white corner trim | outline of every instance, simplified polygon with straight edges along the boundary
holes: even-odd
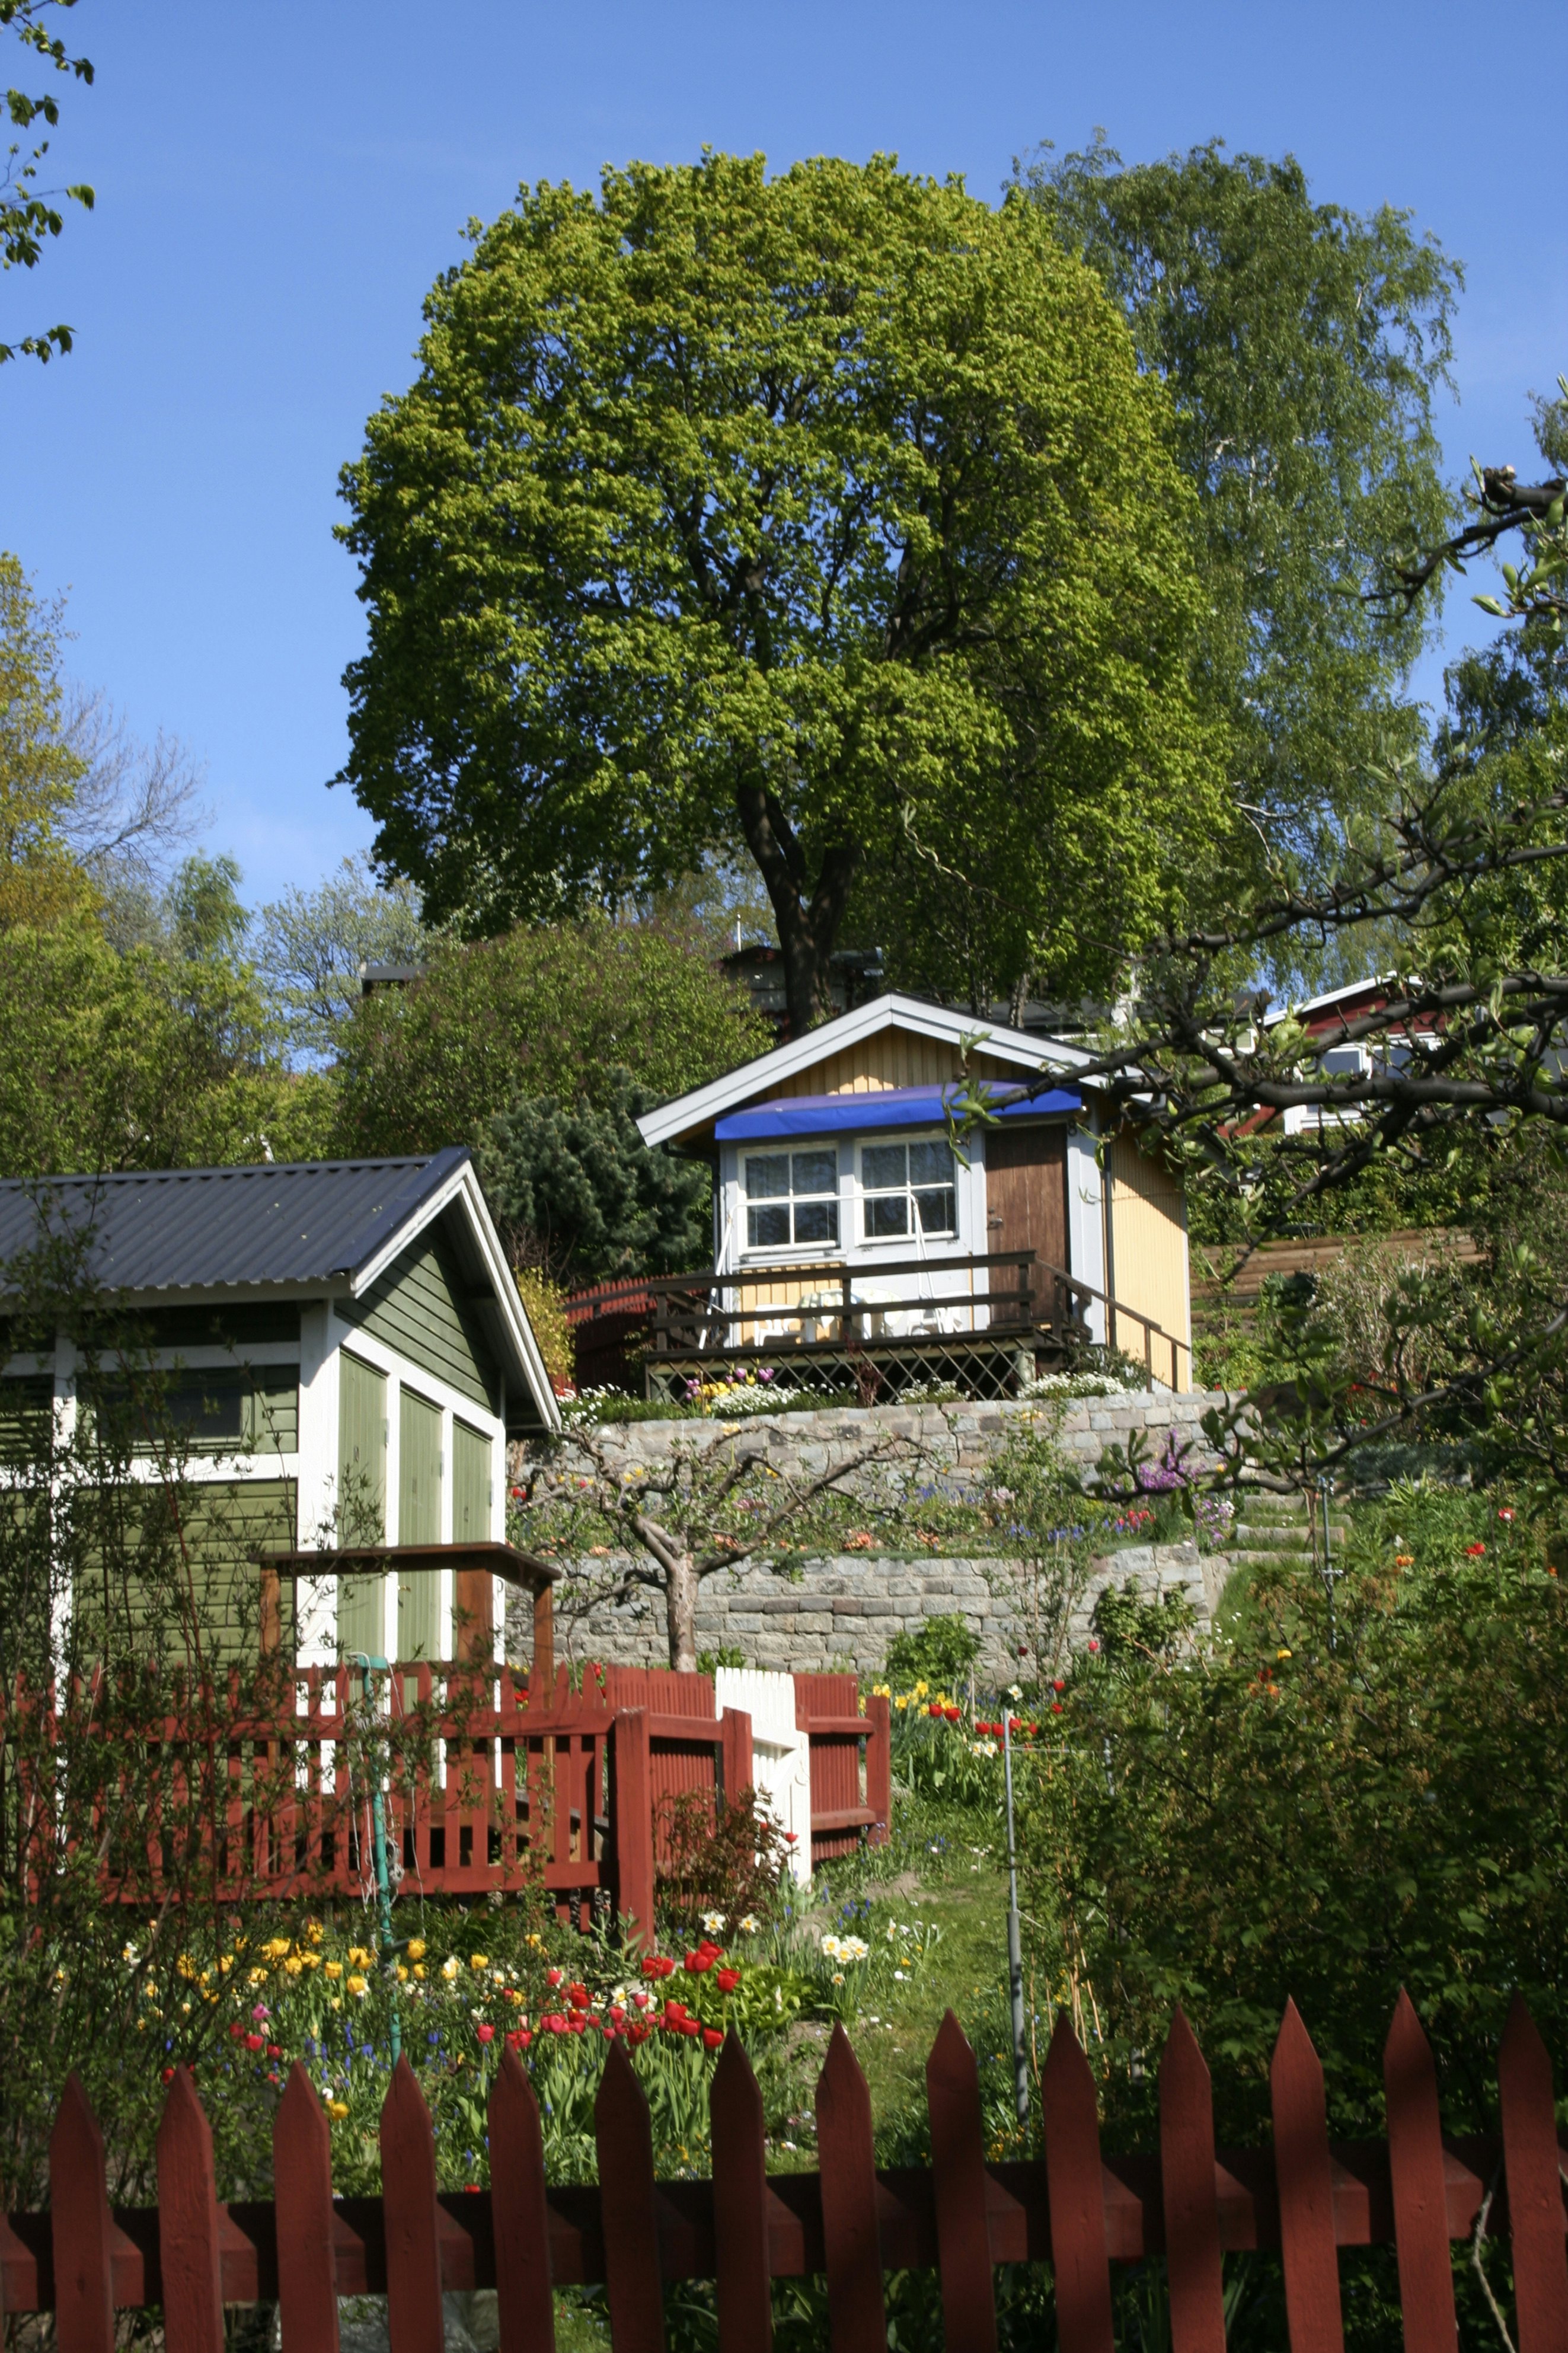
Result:
[[[668,1142],[835,1053],[894,1027],[956,1046],[967,1043],[1028,1073],[1068,1074],[1094,1059],[1088,1051],[1058,1039],[1042,1039],[891,991],[841,1016],[641,1117],[636,1124],[649,1147]]]
[[[547,1430],[560,1431],[560,1409],[482,1192],[472,1160],[465,1157],[444,1182],[403,1221],[377,1252],[354,1273],[350,1296],[363,1296],[393,1262],[456,1201],[460,1201],[483,1261],[519,1366]]]

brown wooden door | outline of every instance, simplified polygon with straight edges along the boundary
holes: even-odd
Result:
[[[985,1138],[987,1219],[986,1251],[1035,1250],[1037,1265],[1032,1275],[1036,1317],[1050,1315],[1051,1301],[1041,1271],[1047,1265],[1068,1271],[1066,1124],[1047,1125],[1020,1124],[987,1131]],[[995,1269],[989,1287],[994,1290],[1012,1287],[1006,1270]]]

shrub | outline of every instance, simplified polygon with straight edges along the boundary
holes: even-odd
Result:
[[[888,1647],[884,1672],[889,1683],[900,1685],[926,1682],[934,1689],[951,1692],[965,1682],[979,1653],[980,1643],[963,1614],[928,1616],[916,1631],[899,1634]]]
[[[523,1307],[543,1358],[546,1373],[557,1393],[571,1389],[574,1383],[575,1334],[563,1311],[564,1293],[535,1268],[523,1268],[516,1271],[516,1282]]]

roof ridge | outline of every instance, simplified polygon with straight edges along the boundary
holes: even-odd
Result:
[[[426,1154],[283,1162],[275,1161],[205,1165],[173,1168],[91,1172],[49,1172],[20,1177],[0,1178],[0,1187],[21,1187],[55,1185],[97,1186],[178,1181],[199,1177],[237,1178],[249,1176],[386,1170],[423,1170],[449,1156],[468,1155],[468,1146],[446,1146]]]

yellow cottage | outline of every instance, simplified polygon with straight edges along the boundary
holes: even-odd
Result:
[[[955,1378],[979,1394],[1002,1395],[1065,1359],[1076,1341],[1109,1342],[1139,1359],[1161,1386],[1191,1387],[1190,1279],[1181,1178],[1113,1120],[1103,1089],[1078,1075],[1091,1057],[1070,1043],[1029,1035],[889,992],[642,1117],[644,1141],[710,1161],[714,1172],[714,1261],[706,1277],[655,1285],[649,1384],[668,1391],[717,1361],[791,1366],[790,1378],[805,1378],[805,1355],[835,1387],[851,1371],[864,1395],[895,1393],[921,1377]],[[995,1093],[998,1116],[956,1147],[951,1110],[966,1081]],[[1026,1102],[1004,1101],[1022,1082],[1051,1082]]]

